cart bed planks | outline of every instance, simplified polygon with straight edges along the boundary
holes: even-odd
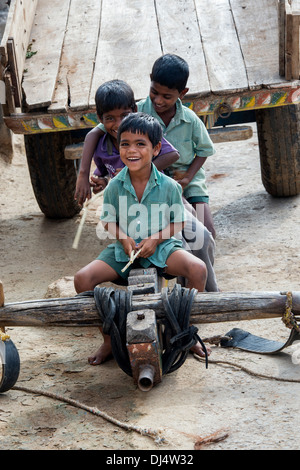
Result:
[[[83,3],[78,0],[38,0],[36,13],[30,39],[35,55],[26,60],[23,83],[28,111],[48,106],[51,113],[93,109],[95,91],[101,83],[114,78],[123,79],[132,86],[137,100],[144,98],[148,95],[150,81],[149,76],[154,60],[164,53],[175,53],[185,58],[190,65],[189,96],[204,96],[211,93],[238,93],[242,90],[259,89],[266,85],[288,83],[279,74],[278,0],[244,0],[219,0],[212,2],[201,0],[173,0],[166,5],[163,0],[89,0]]]
[[[286,312],[287,297],[284,293],[276,292],[229,292],[225,293],[199,293],[195,296],[191,311],[191,322],[197,324],[258,319],[281,318]],[[36,300],[6,304],[0,310],[0,326],[6,326],[10,327],[25,326],[33,327],[102,326],[95,304],[93,296],[78,296],[65,298]],[[154,309],[157,319],[164,317],[164,311],[161,293],[144,295],[136,295],[132,297],[132,310]],[[293,292],[293,315],[300,315],[300,292]]]

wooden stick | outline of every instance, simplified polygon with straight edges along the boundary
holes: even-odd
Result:
[[[73,249],[77,249],[85,221],[87,215],[88,207],[93,201],[94,203],[96,199],[103,195],[104,190],[95,195],[90,199],[85,201],[83,207],[83,213],[80,222],[72,247]]]
[[[274,318],[281,318],[286,312],[287,295],[277,292],[218,292],[216,293],[199,293],[195,295],[191,310],[191,322],[196,324]],[[93,296],[76,296],[67,298],[34,300],[7,304],[0,309],[0,326],[14,327],[19,326],[41,327],[52,326],[58,327],[77,326],[101,326],[102,324],[96,308]],[[160,293],[155,294],[135,295],[132,298],[131,310],[151,309],[155,311],[157,319],[164,318],[165,312]],[[300,292],[293,292],[292,312],[296,315],[300,315]]]
[[[139,250],[135,253],[134,250],[132,250],[129,262],[126,265],[121,271],[123,272],[128,269],[128,268],[134,261],[140,253],[141,251],[141,249]]]

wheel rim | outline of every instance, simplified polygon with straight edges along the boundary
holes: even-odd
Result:
[[[4,342],[0,340],[0,362],[1,366],[0,373],[0,394],[9,390],[14,386],[18,379],[20,370],[20,360],[18,352],[16,347],[12,341],[10,340]]]

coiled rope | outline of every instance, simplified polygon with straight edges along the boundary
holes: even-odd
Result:
[[[186,289],[176,284],[170,294],[167,288],[163,288],[161,293],[163,306],[165,311],[165,316],[162,320],[163,325],[162,334],[163,338],[162,355],[162,371],[163,375],[177,370],[186,360],[189,350],[199,341],[205,354],[206,364],[206,369],[208,366],[208,356],[206,348],[203,342],[197,334],[198,330],[195,326],[190,325],[190,314],[194,297],[197,292],[196,289]],[[126,320],[128,312],[131,311],[132,293],[124,290],[114,290],[113,288],[97,287],[93,291],[89,291],[79,295],[94,295],[96,307],[103,325],[103,334],[110,334],[113,355],[119,366],[127,375],[132,376],[132,371],[126,344]]]

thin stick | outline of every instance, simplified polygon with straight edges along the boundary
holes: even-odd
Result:
[[[83,206],[83,212],[79,226],[72,246],[73,249],[77,249],[85,221],[87,214],[89,204],[91,204],[93,202],[103,194],[104,190],[95,195],[90,199],[85,201],[84,205]]]
[[[54,393],[47,391],[28,388],[24,386],[15,386],[11,389],[18,391],[40,395],[64,402],[72,406],[83,409],[95,415],[99,416],[113,424],[122,428],[128,431],[134,431],[142,435],[147,436],[153,439],[158,443],[166,443],[166,439],[162,436],[160,431],[157,431],[150,428],[143,428],[130,424],[122,422],[112,417],[106,413],[96,408],[88,406],[76,400],[68,398],[64,396]]]
[[[128,268],[134,261],[139,254],[140,254],[141,250],[142,249],[138,250],[135,254],[133,249],[130,256],[130,259],[128,263],[126,265],[121,271],[123,272],[128,269]]]

